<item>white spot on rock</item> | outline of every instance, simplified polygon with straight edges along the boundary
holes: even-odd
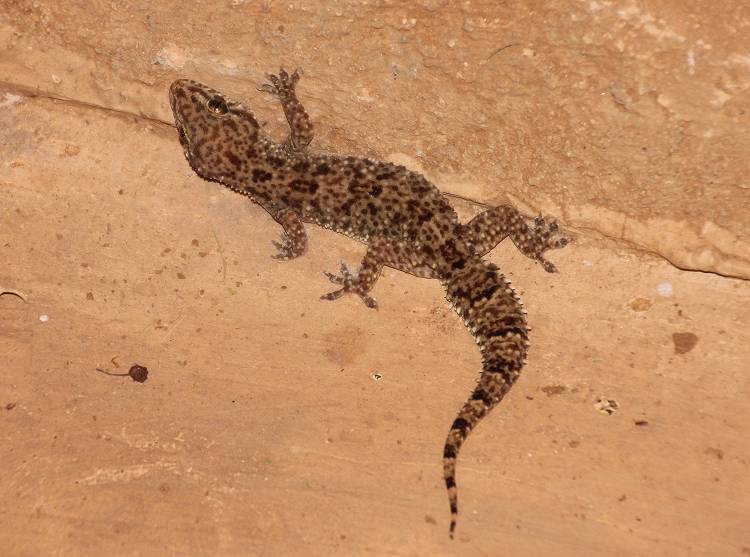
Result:
[[[6,92],[4,95],[4,100],[0,101],[0,107],[11,106],[18,103],[22,100],[22,96]]]
[[[219,62],[219,68],[220,73],[227,75],[231,75],[233,76],[239,74],[239,68],[236,62],[228,59],[224,59]]]
[[[358,92],[355,95],[355,99],[362,102],[369,102],[367,103],[373,102],[373,98],[370,94],[369,90],[366,88],[360,88]]]
[[[670,283],[666,282],[661,282],[657,287],[657,292],[660,296],[665,297],[671,297],[674,292],[673,287]]]
[[[178,47],[173,43],[169,43],[158,52],[154,58],[153,63],[155,64],[182,70],[187,60],[187,55]]]

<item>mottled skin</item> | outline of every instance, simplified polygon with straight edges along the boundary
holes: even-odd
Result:
[[[457,512],[455,467],[460,447],[475,426],[502,398],[516,380],[525,361],[528,344],[528,328],[520,299],[496,266],[480,258],[508,236],[523,254],[541,263],[546,272],[555,272],[555,267],[542,256],[547,249],[563,247],[569,239],[557,236],[557,224],[538,217],[532,225],[512,206],[502,206],[485,211],[466,224],[460,224],[456,214],[439,190],[421,175],[398,165],[360,157],[319,154],[305,150],[313,138],[312,125],[295,92],[299,72],[289,75],[283,70],[260,89],[279,98],[292,132],[283,143],[274,142],[261,128],[250,111],[214,90],[191,80],[177,80],[170,87],[170,100],[180,138],[187,160],[200,177],[222,184],[262,205],[284,229],[276,258],[289,259],[302,255],[308,247],[304,223],[313,223],[363,241],[369,246],[357,273],[351,273],[344,264],[339,275],[325,274],[341,288],[322,297],[333,301],[346,293],[356,293],[368,307],[378,307],[369,294],[384,265],[418,276],[437,279],[445,286],[447,298],[471,331],[481,351],[483,366],[478,383],[450,428],[444,447],[444,473],[451,511],[450,535],[455,531]]]

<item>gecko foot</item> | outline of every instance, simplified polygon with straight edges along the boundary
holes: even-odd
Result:
[[[267,74],[267,78],[270,82],[262,85],[259,90],[273,95],[283,100],[287,98],[294,93],[295,87],[301,76],[300,69],[295,70],[290,76],[282,67],[277,75],[271,74]]]
[[[553,219],[548,221],[544,216],[540,215],[534,219],[534,226],[529,228],[531,238],[531,242],[520,242],[528,245],[528,249],[532,252],[530,256],[541,264],[545,271],[551,273],[557,272],[555,265],[547,260],[543,256],[544,252],[550,249],[558,249],[567,245],[572,242],[572,238],[558,235],[559,227],[557,221]]]
[[[278,250],[277,254],[271,256],[272,258],[282,260],[290,260],[298,257],[304,253],[305,249],[305,245],[294,241],[288,234],[284,233],[281,236],[281,241],[272,241],[272,243]]]
[[[366,281],[362,279],[359,275],[351,272],[343,262],[340,268],[340,275],[327,272],[324,273],[332,283],[342,285],[343,288],[321,296],[321,299],[331,300],[335,300],[348,293],[352,293],[356,294],[360,297],[367,307],[377,309],[377,303],[374,298],[367,295]]]

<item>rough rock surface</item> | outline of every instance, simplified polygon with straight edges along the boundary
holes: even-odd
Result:
[[[456,3],[446,1],[289,3],[232,1],[199,3],[0,1],[0,286],[26,296],[0,295],[0,438],[5,449],[0,487],[0,546],[4,555],[78,554],[541,555],[750,555],[749,405],[750,299],[750,7],[737,2],[642,2]],[[533,330],[529,363],[517,386],[467,442],[458,469],[462,510],[457,539],[449,542],[440,457],[445,432],[479,371],[479,354],[435,283],[387,270],[375,290],[382,309],[373,313],[354,299],[328,304],[317,299],[329,287],[321,271],[359,260],[363,247],[335,234],[312,228],[310,254],[286,264],[269,259],[280,229],[260,208],[192,174],[171,127],[166,88],[175,77],[193,77],[245,100],[280,138],[286,122],[274,101],[253,89],[281,65],[306,70],[299,91],[317,125],[315,148],[390,159],[421,170],[452,196],[463,215],[509,200],[530,213],[553,214],[576,236],[578,242],[553,256],[562,273],[551,277],[505,245],[491,254],[522,294]],[[145,384],[97,373],[96,367],[124,373],[136,362],[150,369]]]

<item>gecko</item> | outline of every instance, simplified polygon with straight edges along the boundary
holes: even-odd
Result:
[[[377,308],[377,302],[370,294],[384,266],[443,283],[447,299],[478,343],[483,365],[477,383],[450,426],[443,448],[443,475],[450,506],[449,536],[453,539],[458,515],[456,464],[460,449],[472,430],[501,400],[516,381],[525,362],[529,345],[529,330],[523,305],[510,283],[497,266],[482,257],[508,236],[522,254],[541,264],[545,272],[556,272],[556,266],[545,258],[545,251],[566,246],[571,239],[563,236],[556,221],[540,216],[530,219],[509,204],[490,208],[463,224],[441,191],[421,174],[394,163],[363,157],[319,153],[308,149],[313,137],[313,125],[295,90],[301,72],[288,73],[282,68],[278,74],[267,74],[268,82],[257,89],[279,99],[291,133],[279,143],[264,131],[252,112],[236,101],[194,80],[179,79],[170,84],[169,97],[179,139],[189,165],[201,178],[221,184],[261,205],[283,229],[274,258],[286,260],[302,256],[309,247],[304,224],[315,224],[366,243],[366,252],[356,272],[342,262],[339,273],[324,273],[338,288],[321,297],[332,301],[348,293],[358,296],[368,308]]]

